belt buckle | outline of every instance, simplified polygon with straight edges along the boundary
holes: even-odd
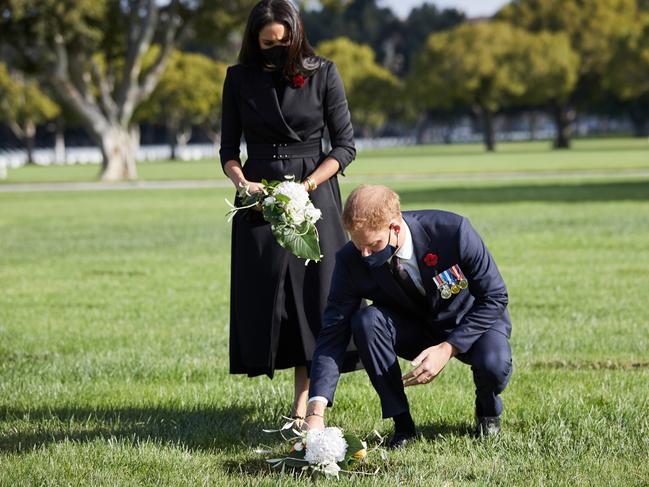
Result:
[[[281,150],[281,147],[285,147],[284,148],[288,147],[288,144],[272,144],[274,149],[273,159],[291,159],[290,155],[280,153],[283,152],[287,152],[285,148],[284,151]]]

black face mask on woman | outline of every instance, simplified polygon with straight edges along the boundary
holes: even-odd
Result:
[[[265,49],[261,49],[261,55],[263,60],[266,65],[274,67],[276,69],[283,69],[287,63],[288,57],[289,46],[279,45],[269,48]]]

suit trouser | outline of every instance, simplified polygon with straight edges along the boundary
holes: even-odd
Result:
[[[422,325],[387,308],[376,306],[370,306],[357,311],[353,316],[351,322],[353,337],[364,366],[374,387],[380,398],[384,418],[392,417],[409,410],[408,402],[401,379],[402,375],[397,356],[411,361],[426,348],[441,343],[444,339],[428,330]],[[480,337],[467,352],[456,356],[460,361],[471,365],[476,391],[476,414],[480,416],[499,416],[502,411],[502,399],[498,396],[506,387],[512,372],[512,354],[508,338],[501,331],[489,330]]]

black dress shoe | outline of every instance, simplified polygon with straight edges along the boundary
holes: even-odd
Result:
[[[388,449],[397,449],[402,448],[414,442],[416,436],[415,432],[408,433],[400,432],[395,432],[388,442]]]
[[[500,421],[499,417],[481,416],[477,416],[477,421],[475,434],[479,437],[490,437],[497,436],[500,432]]]

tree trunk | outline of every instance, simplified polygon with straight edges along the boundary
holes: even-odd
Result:
[[[483,132],[483,138],[486,150],[491,152],[495,150],[495,137],[493,119],[493,112],[490,110],[482,108]]]
[[[553,112],[557,133],[554,145],[555,149],[566,149],[570,148],[572,129],[572,123],[575,118],[575,112],[569,106],[558,103],[553,104]]]
[[[633,126],[633,130],[634,136],[639,137],[644,137],[649,136],[649,110],[641,105],[633,103],[629,108],[629,115]]]
[[[177,146],[182,149],[186,148],[187,145],[192,135],[192,127],[185,127],[177,132],[176,136]]]
[[[426,131],[429,125],[430,115],[429,111],[425,111],[424,115],[417,125],[416,130],[416,145],[420,145],[425,143],[425,137]]]
[[[65,127],[63,120],[57,119],[55,127],[55,162],[58,164],[65,164],[66,160],[66,156],[65,135],[64,133]]]
[[[26,131],[26,135],[24,141],[23,140],[27,154],[27,164],[34,164],[33,154],[35,146],[35,129],[33,132],[29,131]]]
[[[446,124],[445,125],[443,131],[443,138],[444,144],[446,144],[450,145],[454,142],[452,136],[455,124],[455,119],[451,117],[449,117]]]
[[[103,158],[101,178],[104,181],[117,181],[123,179],[128,179],[132,180],[137,179],[136,162],[137,151],[139,144],[139,132],[135,129],[129,130],[119,126],[112,126],[99,134],[99,143]]]
[[[537,114],[534,110],[528,114],[528,117],[529,139],[533,141],[537,139],[538,118]]]
[[[36,125],[30,120],[24,121],[24,127],[17,122],[13,121],[9,121],[8,126],[17,139],[21,141],[26,151],[27,159],[26,164],[34,164],[33,153],[35,145]]]
[[[201,126],[202,129],[205,134],[215,146],[218,146],[220,142],[220,135],[221,135],[220,131],[214,130],[211,125],[207,124],[205,124]]]
[[[167,137],[170,148],[170,159],[175,161],[177,158],[177,140],[178,142],[177,129],[167,128]]]

